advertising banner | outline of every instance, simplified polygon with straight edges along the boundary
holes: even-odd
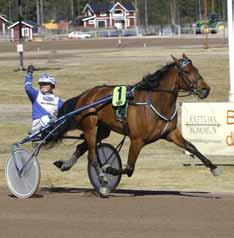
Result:
[[[182,133],[185,139],[186,139],[195,145],[201,153],[208,155],[225,155],[229,156],[234,155],[234,103],[228,102],[222,103],[182,103],[182,113],[181,117],[182,129]]]

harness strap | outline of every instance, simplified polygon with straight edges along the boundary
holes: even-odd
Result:
[[[177,113],[177,111],[175,110],[171,117],[168,118],[160,113],[153,105],[151,102],[131,102],[128,104],[135,106],[147,106],[158,116],[165,121],[168,122],[172,121],[175,117]]]
[[[149,103],[147,103],[151,110],[162,119],[166,121],[167,122],[169,122],[173,120],[177,113],[177,111],[175,110],[171,117],[168,118],[163,115],[159,112],[157,110],[150,101]]]
[[[161,132],[161,134],[160,132],[161,136],[165,133],[169,125],[169,122],[167,122],[164,128]]]
[[[167,122],[165,126],[161,132],[161,136],[165,133],[168,128],[170,122],[174,119],[177,114],[176,108],[175,110],[171,117],[168,118],[161,114],[153,105],[150,101],[147,102],[137,102],[135,103],[131,102],[130,105],[137,106],[148,106],[152,111],[154,113],[162,119]]]

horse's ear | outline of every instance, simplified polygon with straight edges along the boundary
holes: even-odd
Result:
[[[179,60],[175,57],[172,55],[171,56],[172,58],[175,63],[178,64],[179,62]]]
[[[183,53],[182,56],[184,59],[189,60],[189,58],[185,55],[187,54]]]
[[[190,62],[191,64],[192,62],[187,56],[184,52],[182,55],[183,59],[184,59]]]

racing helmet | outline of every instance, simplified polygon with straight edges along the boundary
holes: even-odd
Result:
[[[56,80],[53,75],[51,75],[47,73],[43,73],[40,77],[38,81],[39,85],[42,83],[48,83],[52,85],[54,88],[56,84]]]

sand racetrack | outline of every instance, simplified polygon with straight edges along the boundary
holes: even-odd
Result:
[[[233,223],[234,217],[234,195],[228,194],[219,194],[196,192],[160,191],[120,190],[107,199],[98,198],[91,190],[60,188],[49,189],[42,188],[40,192],[32,198],[22,200],[7,196],[7,191],[3,189],[0,190],[0,237],[32,237],[39,238],[54,237],[58,238],[67,237],[103,237],[126,237],[130,238],[135,237],[164,237],[185,238],[198,237],[202,238],[217,237],[228,238],[233,237],[234,227]]]

